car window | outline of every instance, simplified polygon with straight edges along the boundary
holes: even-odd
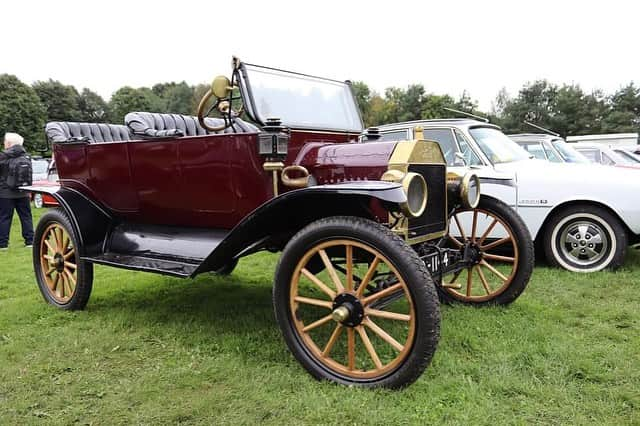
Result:
[[[46,161],[32,160],[32,170],[34,174],[43,174],[47,172],[48,164],[48,162]]]
[[[408,140],[407,134],[407,130],[399,130],[397,131],[393,131],[381,133],[380,138],[378,141],[399,141]]]
[[[455,153],[459,151],[451,129],[423,129],[423,135],[426,140],[432,140],[438,142],[442,150],[448,165],[452,166],[455,162]]]
[[[457,129],[454,129],[454,134],[460,150],[464,157],[466,165],[483,165],[479,157],[473,150],[469,142],[462,132]]]
[[[632,153],[622,149],[617,149],[619,150],[614,150],[614,151],[625,159],[631,164],[636,163],[640,163],[640,157],[639,157]]]
[[[614,165],[616,164],[614,160],[609,156],[605,153],[602,153],[602,164],[609,165]]]
[[[592,149],[578,148],[576,149],[591,161],[596,163],[600,163],[600,154],[598,150]]]
[[[539,143],[524,143],[519,145],[522,146],[522,147],[534,156],[534,158],[538,159],[547,160],[547,157],[543,148],[541,144]]]
[[[560,163],[564,162],[562,158],[552,149],[550,147],[546,146],[543,144],[542,146],[545,151],[546,154],[549,161],[554,162]]]

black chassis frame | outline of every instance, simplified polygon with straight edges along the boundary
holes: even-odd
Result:
[[[263,250],[280,251],[294,234],[311,222],[328,216],[355,216],[373,219],[372,202],[377,202],[389,211],[398,210],[400,204],[406,202],[406,195],[400,184],[380,181],[357,181],[338,184],[310,187],[287,192],[269,200],[257,208],[231,230],[173,227],[139,224],[125,221],[111,215],[107,209],[75,189],[64,187],[26,187],[22,189],[35,193],[45,193],[54,197],[70,219],[78,245],[77,249],[82,259],[95,263],[186,278],[207,272],[214,272],[242,257]]]

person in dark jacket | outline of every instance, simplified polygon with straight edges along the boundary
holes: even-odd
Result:
[[[7,184],[7,178],[9,170],[9,159],[27,155],[23,147],[23,138],[19,135],[15,133],[6,133],[4,136],[4,151],[0,153],[0,250],[8,249],[9,235],[14,210],[17,211],[21,223],[22,231],[22,236],[27,247],[32,246],[34,236],[29,193],[10,188]]]

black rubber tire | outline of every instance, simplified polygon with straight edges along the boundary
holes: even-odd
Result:
[[[540,231],[545,237],[543,242],[545,257],[551,266],[562,268],[575,272],[585,273],[598,271],[609,268],[613,270],[619,268],[624,262],[628,244],[628,234],[619,219],[607,210],[598,206],[586,204],[580,204],[566,207],[554,213],[549,219],[544,229]],[[562,230],[565,229],[577,220],[596,223],[605,233],[609,243],[609,247],[604,257],[592,265],[586,266],[577,263],[562,253],[559,247]]]
[[[215,274],[224,276],[229,275],[234,271],[238,263],[238,259],[233,259],[233,260],[226,264],[222,267],[215,271]]]
[[[464,301],[456,298],[444,288],[438,284],[437,287],[441,302],[449,304],[456,303],[480,307],[484,306],[507,305],[515,301],[523,292],[526,288],[533,272],[535,261],[535,253],[533,241],[530,233],[526,225],[520,215],[507,204],[493,197],[482,195],[478,204],[478,208],[486,210],[502,220],[509,226],[516,240],[519,256],[515,275],[509,287],[495,297],[491,299],[483,301]]]
[[[37,282],[41,293],[46,301],[50,304],[64,310],[81,310],[85,308],[88,302],[92,290],[93,278],[93,263],[80,260],[78,249],[78,239],[74,232],[70,222],[65,213],[60,209],[50,209],[41,218],[36,228],[35,232],[33,248],[33,264]],[[50,294],[43,276],[44,272],[42,268],[40,260],[41,256],[41,241],[47,228],[54,223],[56,223],[64,228],[70,237],[74,247],[76,248],[75,257],[75,262],[77,266],[77,279],[75,291],[72,297],[64,304],[60,303],[53,298]]]
[[[413,249],[386,227],[364,218],[345,216],[337,216],[319,220],[310,224],[297,233],[285,247],[276,269],[273,297],[275,315],[285,341],[295,357],[312,376],[319,380],[329,380],[342,384],[369,387],[402,388],[414,382],[423,372],[430,362],[436,349],[439,338],[440,322],[440,313],[438,299],[432,279],[424,264]],[[310,249],[321,242],[338,238],[346,238],[357,241],[373,247],[387,257],[403,277],[413,300],[416,316],[415,341],[410,353],[398,367],[381,377],[358,379],[341,375],[331,370],[315,358],[302,341],[292,322],[289,306],[289,296],[292,274],[301,257]]]

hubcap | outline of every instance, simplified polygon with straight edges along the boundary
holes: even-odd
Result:
[[[600,261],[607,253],[609,246],[605,231],[599,224],[589,221],[579,221],[570,224],[564,228],[560,235],[560,243],[562,254],[571,261],[580,265],[586,266],[594,264]]]

